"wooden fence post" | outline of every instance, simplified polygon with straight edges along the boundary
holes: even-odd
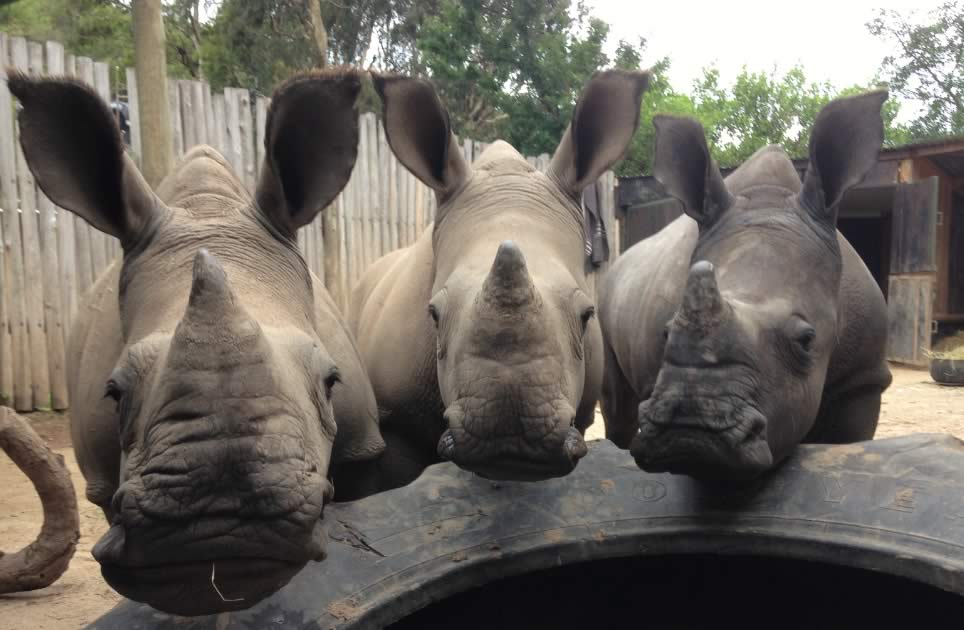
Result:
[[[2,229],[2,239],[0,253],[3,258],[3,273],[1,290],[3,294],[3,333],[4,341],[0,358],[0,394],[6,404],[12,404],[17,410],[27,410],[32,407],[29,377],[29,352],[27,348],[25,325],[25,309],[23,301],[23,264],[20,231],[19,205],[15,165],[15,146],[16,138],[12,100],[5,75],[0,82],[0,202]],[[0,33],[0,66],[9,66],[9,39],[5,33]]]
[[[53,409],[62,410],[68,408],[68,399],[65,366],[65,328],[63,316],[61,278],[59,272],[57,228],[58,224],[58,213],[52,201],[37,187],[36,193],[39,212],[40,241],[38,251],[42,268],[44,335],[48,353],[47,362],[50,392],[49,403]],[[30,74],[44,75],[44,47],[40,44],[30,44]],[[61,48],[59,63],[56,57],[58,49],[48,49],[48,69],[62,75],[63,56]],[[60,215],[68,215],[66,211],[60,210]]]
[[[24,278],[24,300],[28,333],[31,371],[32,408],[50,408],[50,387],[43,300],[44,299],[43,274],[37,216],[37,201],[35,183],[18,141],[16,152],[16,160],[20,199]],[[25,73],[30,70],[29,48],[37,49],[22,38],[12,38],[11,43],[12,66]],[[42,64],[42,47],[40,51]]]

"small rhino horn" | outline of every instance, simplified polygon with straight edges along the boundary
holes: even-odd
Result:
[[[194,258],[191,290],[185,317],[197,321],[203,321],[209,319],[221,319],[231,311],[239,308],[235,297],[230,287],[226,273],[217,258],[204,249],[200,249]]]
[[[685,328],[694,329],[706,332],[720,320],[723,314],[725,302],[719,290],[713,264],[707,261],[699,261],[690,268],[679,314],[680,322]]]
[[[535,298],[535,287],[529,274],[524,255],[516,243],[510,240],[506,240],[501,243],[489,273],[485,280],[482,291],[483,299],[487,302],[506,307],[519,307],[528,303]]]

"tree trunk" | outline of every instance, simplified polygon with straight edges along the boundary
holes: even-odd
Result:
[[[26,421],[8,408],[0,407],[0,447],[33,483],[40,496],[44,518],[40,534],[34,542],[16,553],[6,555],[0,550],[0,594],[44,588],[57,580],[67,568],[74,553],[79,536],[79,516],[74,487],[62,456],[47,447]]]
[[[172,131],[166,72],[166,49],[161,0],[132,0],[136,75],[138,94],[138,110],[141,130],[142,160],[141,169],[146,180],[154,188],[174,166]]]
[[[320,66],[324,68],[327,64],[328,52],[328,35],[321,13],[320,0],[308,0],[308,8],[314,33],[315,40],[318,50],[320,58]]]

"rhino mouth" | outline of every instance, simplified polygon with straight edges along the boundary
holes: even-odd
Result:
[[[102,575],[111,587],[123,596],[149,605],[166,613],[184,616],[198,616],[247,608],[277,591],[287,584],[306,564],[266,558],[240,557],[218,560],[180,563],[131,568],[109,564],[101,564]]]
[[[680,386],[678,379],[667,391],[657,392],[639,406],[639,430],[630,444],[630,452],[639,467],[648,472],[667,472],[685,475],[703,480],[724,480],[737,481],[755,478],[773,466],[773,459],[767,439],[767,418],[753,403],[752,398],[733,392],[701,397],[692,387]]]
[[[272,547],[224,536],[204,542],[195,554],[171,550],[167,559],[143,557],[144,550],[127,544],[124,527],[115,523],[93,549],[96,560],[100,561],[102,575],[111,587],[124,597],[147,604],[161,611],[182,616],[195,616],[248,608],[282,588],[311,560],[322,561],[327,557],[327,531],[320,518],[312,529],[309,542],[303,547],[303,553],[274,553]]]
[[[450,460],[461,468],[468,470],[483,478],[498,481],[540,481],[565,476],[573,471],[581,458],[588,452],[583,436],[573,427],[569,427],[559,446],[544,450],[522,449],[514,440],[500,446],[499,440],[485,446],[489,448],[472,448],[471,439],[466,433],[449,429],[444,432],[438,444],[438,453],[441,458]],[[496,450],[495,445],[504,447]]]

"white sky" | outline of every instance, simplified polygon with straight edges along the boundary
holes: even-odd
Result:
[[[728,86],[745,64],[750,71],[785,71],[799,63],[811,81],[828,80],[837,88],[870,81],[879,69],[882,58],[888,54],[887,45],[867,32],[865,24],[876,16],[878,8],[925,12],[937,7],[943,0],[834,0],[806,0],[792,3],[779,1],[739,0],[700,2],[689,0],[586,0],[593,14],[611,24],[609,47],[613,51],[619,39],[634,41],[642,35],[648,42],[645,64],[667,55],[671,59],[670,82],[677,90],[688,92],[694,80],[701,76],[703,67],[715,64],[721,72],[721,85]],[[907,119],[912,106],[904,106],[900,118]]]

